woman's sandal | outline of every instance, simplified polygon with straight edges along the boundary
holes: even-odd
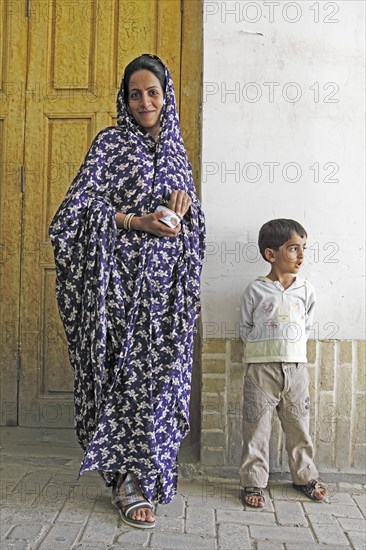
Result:
[[[155,527],[155,521],[151,522],[132,519],[131,516],[134,511],[143,508],[148,508],[152,511],[154,511],[154,507],[143,495],[137,479],[133,474],[129,473],[124,477],[120,476],[118,481],[112,491],[112,504],[118,509],[122,519],[127,525],[139,528],[148,529]]]
[[[317,480],[311,480],[310,482],[305,485],[298,485],[294,483],[293,482],[293,487],[297,490],[301,492],[309,498],[316,501],[321,502],[322,502],[326,499],[328,495],[327,495],[322,499],[317,498],[314,494],[315,491],[321,489],[327,489],[326,485],[324,485],[321,481]]]
[[[244,504],[254,508],[264,508],[266,503],[264,493],[262,489],[257,487],[245,487],[243,490],[243,496]],[[260,505],[259,500],[257,505],[248,502],[247,497],[257,497],[260,499],[262,499],[262,503]]]

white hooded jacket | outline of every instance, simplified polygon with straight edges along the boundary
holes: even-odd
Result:
[[[279,281],[273,281],[267,277],[261,276],[248,285],[243,295],[241,306],[241,312],[240,335],[246,345],[245,354],[245,361],[249,363],[276,362],[296,362],[303,363],[307,362],[306,345],[312,323],[313,311],[315,303],[315,294],[313,286],[307,281],[297,277],[289,288],[284,289]]]

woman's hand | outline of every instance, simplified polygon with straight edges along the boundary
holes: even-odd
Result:
[[[192,203],[192,199],[185,191],[179,190],[174,190],[171,194],[168,206],[168,208],[176,212],[177,215],[183,218],[186,213],[190,207]]]
[[[181,229],[181,225],[179,224],[173,229],[158,220],[168,214],[166,211],[161,211],[150,214],[144,215],[140,217],[134,216],[131,221],[131,230],[137,230],[144,231],[159,237],[176,237]]]

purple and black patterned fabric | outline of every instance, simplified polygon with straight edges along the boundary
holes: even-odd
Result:
[[[181,135],[171,75],[166,68],[166,89],[161,117],[159,138],[156,143],[134,120],[127,112],[123,97],[123,80],[117,99],[118,126],[105,128],[96,136],[82,165],[50,226],[50,236],[54,249],[56,265],[56,296],[67,339],[71,363],[74,371],[75,426],[78,440],[85,452],[80,471],[99,470],[107,485],[112,485],[118,473],[130,472],[136,475],[146,498],[167,504],[176,493],[178,448],[189,428],[189,405],[193,342],[197,317],[200,311],[200,277],[204,251],[204,217],[194,189],[191,169]],[[176,238],[161,238],[148,233],[117,229],[114,217],[117,211],[142,215],[154,212],[158,204],[167,204],[174,189],[187,191],[192,199],[192,206],[184,218],[181,231]]]

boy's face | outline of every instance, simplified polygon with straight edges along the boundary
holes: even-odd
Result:
[[[306,237],[301,237],[297,234],[293,233],[290,239],[280,246],[278,250],[266,249],[266,253],[268,250],[268,255],[267,259],[278,272],[285,274],[296,274],[299,270],[304,260],[304,251],[306,248]]]

